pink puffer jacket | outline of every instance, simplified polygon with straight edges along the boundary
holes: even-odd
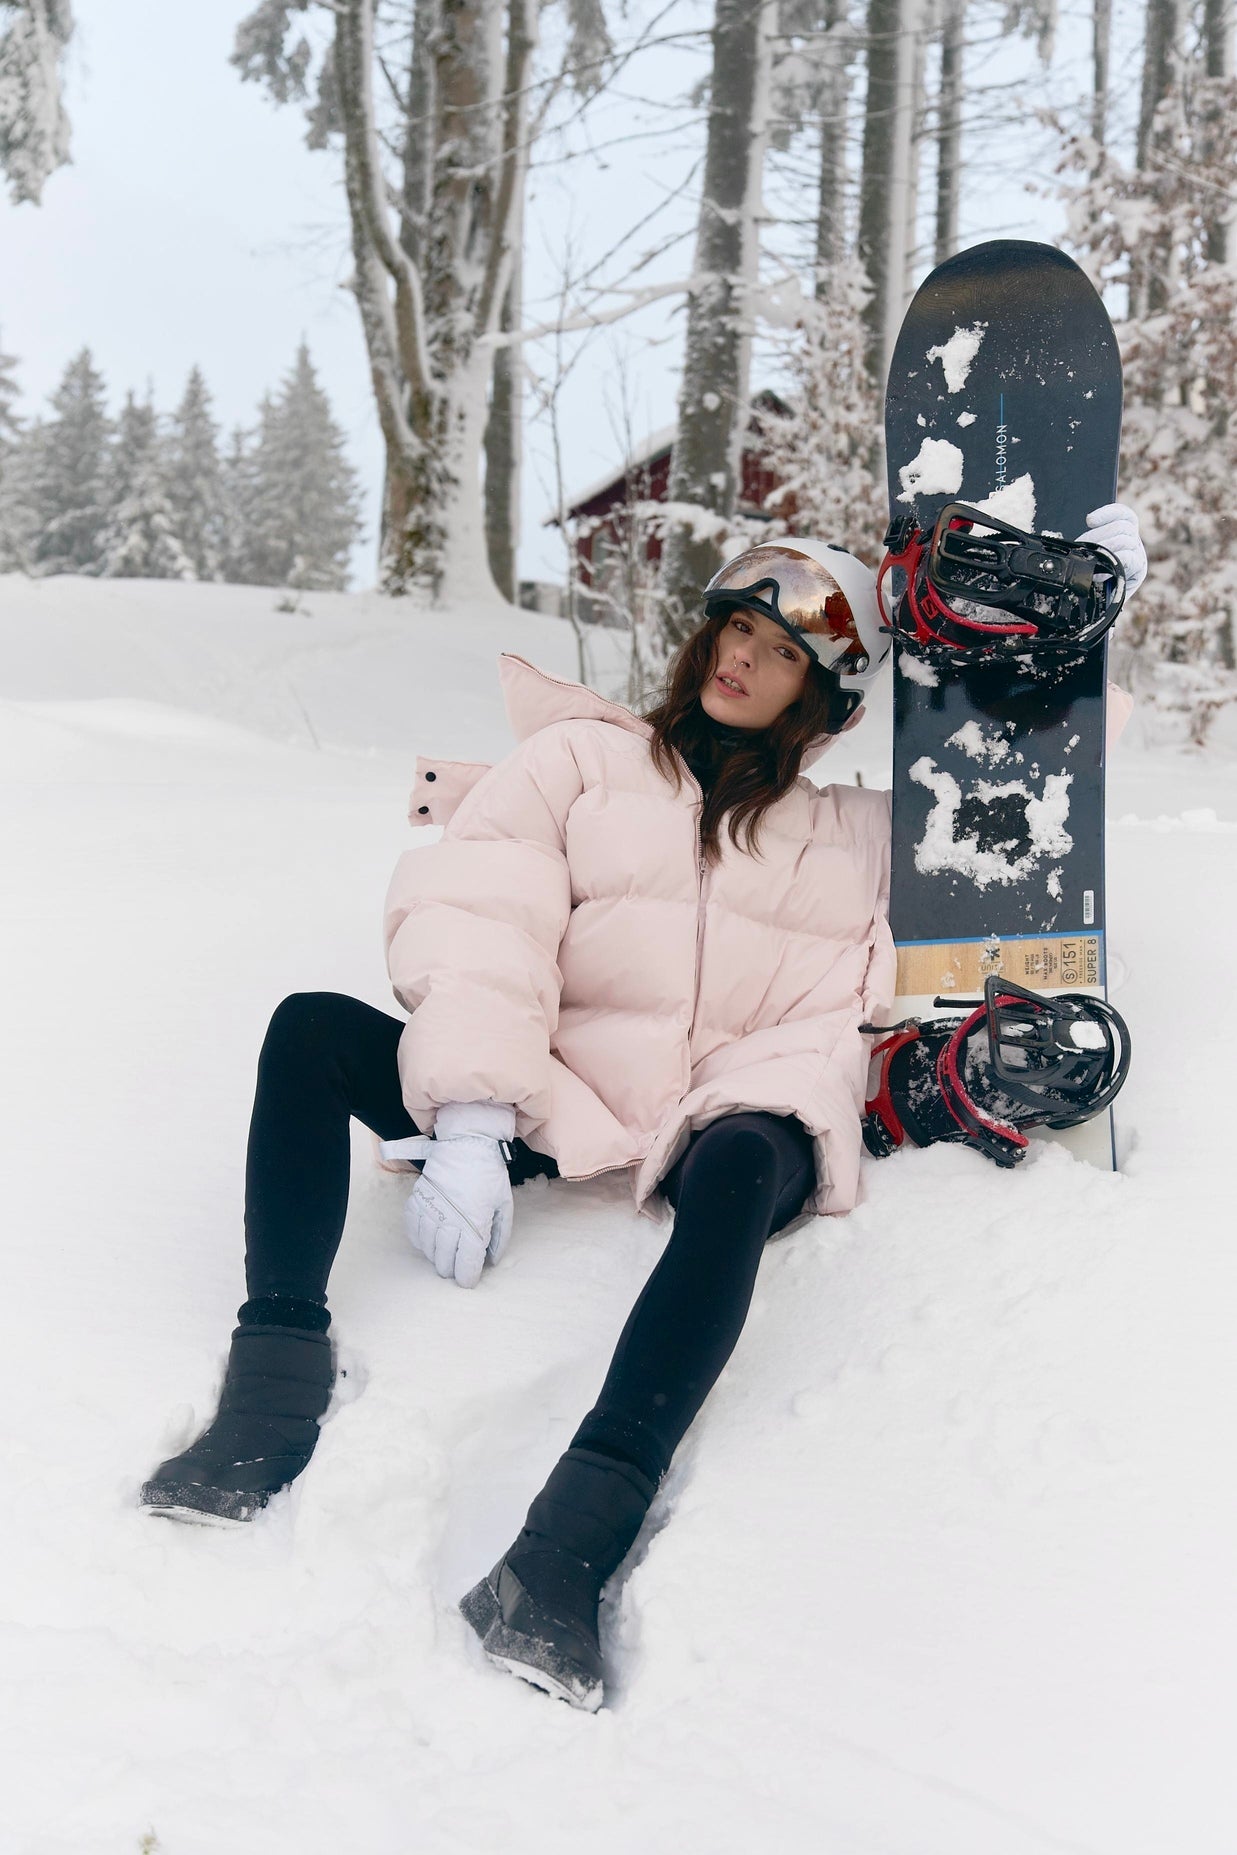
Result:
[[[896,967],[888,923],[889,796],[847,785],[817,789],[803,779],[765,815],[756,856],[737,850],[725,835],[720,863],[704,865],[698,844],[699,787],[688,775],[678,793],[651,762],[648,723],[586,688],[545,674],[516,656],[502,657],[501,676],[517,750],[496,767],[420,760],[410,814],[413,823],[444,825],[441,841],[404,852],[391,883],[384,927],[396,998],[414,1015],[399,1045],[403,1095],[411,1116],[427,1131],[441,1103],[492,1098],[516,1104],[518,1134],[573,1178],[631,1166],[637,1203],[648,1200],[694,1130],[742,1108],[797,1116],[816,1138],[818,1181],[813,1210],[846,1212],[857,1196],[867,1044],[858,1026],[889,1007]]]

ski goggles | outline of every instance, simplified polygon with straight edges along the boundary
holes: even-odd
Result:
[[[1125,573],[1116,557],[1100,545],[1028,533],[965,504],[949,503],[941,511],[931,531],[920,527],[911,513],[895,518],[886,535],[876,588],[881,610],[893,635],[912,651],[961,663],[990,661],[1022,655],[1072,656],[1090,649],[1112,628],[1125,595]]]
[[[758,547],[739,556],[716,573],[704,591],[704,607],[707,617],[748,607],[777,622],[799,646],[809,652],[823,668],[839,675],[862,675],[870,666],[870,651],[861,636],[850,602],[835,578],[817,560],[786,548]]]

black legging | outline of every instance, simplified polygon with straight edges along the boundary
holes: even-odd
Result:
[[[657,1481],[729,1357],[745,1322],[764,1242],[802,1209],[815,1178],[811,1138],[798,1120],[745,1111],[722,1118],[694,1136],[662,1185],[677,1214],[669,1243],[625,1325],[596,1405],[581,1426],[574,1441],[632,1461]],[[322,1305],[347,1210],[350,1158],[349,1119],[355,1117],[385,1140],[418,1132],[402,1101],[396,1057],[403,1022],[342,994],[308,993],[287,997],[274,1013],[260,1056],[246,1172],[246,1278],[250,1299],[281,1296]],[[557,1176],[556,1163],[516,1140],[510,1169],[513,1186],[535,1176]]]

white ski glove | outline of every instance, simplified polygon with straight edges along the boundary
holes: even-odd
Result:
[[[479,1283],[487,1257],[497,1263],[509,1242],[513,1220],[513,1199],[503,1146],[515,1136],[515,1109],[509,1105],[488,1101],[443,1105],[438,1111],[434,1137],[418,1136],[382,1143],[383,1157],[419,1160],[423,1168],[404,1207],[405,1230],[410,1242],[432,1262],[438,1274],[470,1289]]]
[[[1102,506],[1087,515],[1088,528],[1078,539],[1102,546],[1117,557],[1125,573],[1127,599],[1135,592],[1145,579],[1147,571],[1147,558],[1140,536],[1138,519],[1134,511],[1126,505],[1116,503]]]

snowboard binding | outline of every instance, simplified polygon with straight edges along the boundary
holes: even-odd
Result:
[[[875,1157],[884,1157],[907,1142],[920,1147],[943,1141],[970,1145],[1003,1168],[1015,1166],[1025,1156],[1030,1128],[1068,1128],[1094,1118],[1111,1104],[1127,1077],[1131,1052],[1128,1028],[1118,1013],[1101,998],[1075,992],[1046,997],[993,974],[985,981],[983,1002],[935,999],[936,1006],[964,1005],[967,1014],[923,1021],[913,1018],[883,1030],[872,1052],[877,1081],[862,1122],[865,1145]]]
[[[878,573],[878,596],[888,629],[903,646],[921,657],[963,665],[1000,663],[1019,657],[1060,662],[1086,654],[1105,636],[1119,615],[1125,592],[1124,570],[1114,555],[1096,544],[1028,533],[963,503],[952,502],[943,507],[932,530],[919,527],[912,513],[895,517],[884,539],[885,553]]]

